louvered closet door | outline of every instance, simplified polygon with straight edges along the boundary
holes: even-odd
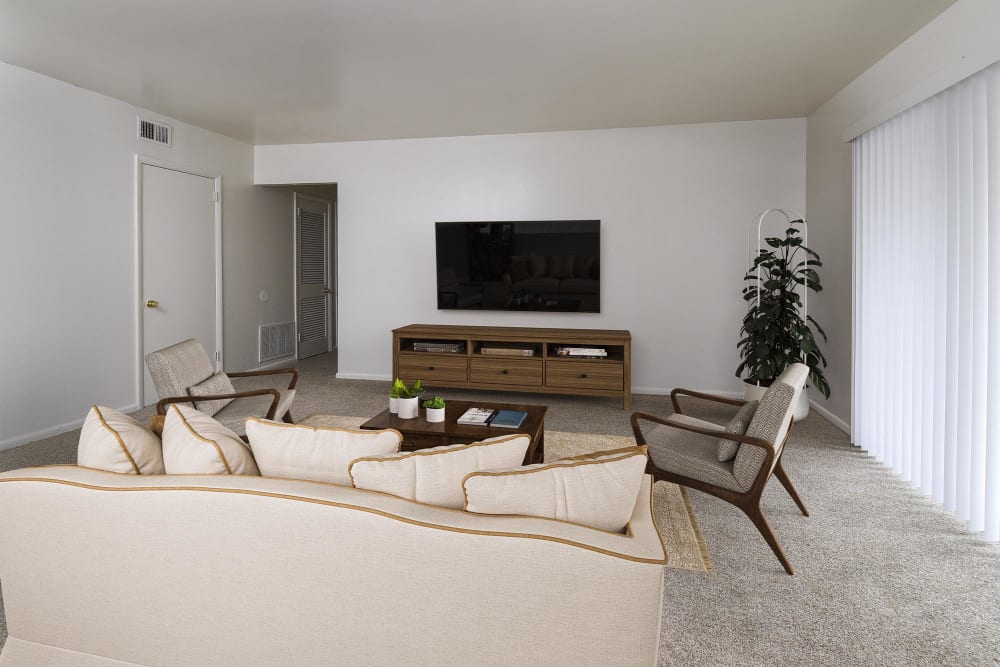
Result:
[[[297,250],[297,320],[298,358],[302,359],[326,352],[330,349],[330,306],[332,299],[329,264],[329,225],[328,202],[297,196],[296,226]]]

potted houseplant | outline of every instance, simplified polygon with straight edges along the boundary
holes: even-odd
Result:
[[[407,386],[400,378],[396,378],[393,385],[392,390],[396,393],[397,399],[397,414],[400,419],[407,419],[416,418],[419,412],[418,399],[423,390],[422,384],[421,380],[416,380],[412,386]]]
[[[741,361],[735,373],[744,380],[746,400],[760,399],[766,389],[789,364],[800,362],[808,366],[810,382],[827,398],[831,389],[822,371],[827,362],[817,343],[814,330],[826,340],[826,334],[816,321],[804,311],[801,293],[806,290],[821,291],[820,279],[815,267],[822,266],[819,255],[804,245],[800,230],[804,220],[798,219],[789,222],[784,237],[766,238],[767,247],[760,250],[744,279],[743,297],[749,307],[742,324],[738,346]],[[803,391],[793,413],[796,419],[804,418],[809,412],[808,393]]]
[[[435,396],[433,400],[428,400],[424,401],[423,405],[426,410],[426,421],[432,423],[445,421],[445,401],[439,396]]]

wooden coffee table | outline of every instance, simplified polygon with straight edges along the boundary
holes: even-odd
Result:
[[[525,456],[524,464],[542,462],[544,457],[544,418],[547,411],[547,406],[524,404],[505,404],[481,401],[446,400],[445,422],[430,423],[425,420],[426,410],[421,407],[417,418],[401,419],[385,410],[361,425],[362,429],[374,430],[391,428],[400,431],[403,435],[402,451],[409,451],[445,445],[466,443],[507,434],[522,433],[531,436],[531,442]],[[527,412],[527,417],[522,425],[514,429],[484,426],[470,426],[457,423],[457,419],[471,406],[501,410],[517,410]]]

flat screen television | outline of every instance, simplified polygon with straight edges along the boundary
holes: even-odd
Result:
[[[436,222],[437,301],[439,309],[575,312],[600,313],[600,220],[595,220],[551,221]]]

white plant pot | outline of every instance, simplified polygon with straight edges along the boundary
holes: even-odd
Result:
[[[798,422],[806,418],[809,414],[810,409],[809,400],[808,389],[804,388],[800,393],[792,412],[794,420]],[[748,401],[761,399],[766,391],[767,387],[748,384],[744,382],[744,400]]]
[[[412,419],[418,417],[419,405],[419,398],[416,397],[412,398],[401,398],[397,399],[398,413],[398,418],[403,419]]]
[[[445,408],[426,408],[426,421],[430,423],[445,422]]]
[[[389,399],[389,412],[392,414],[397,414],[398,410],[398,402],[399,398],[391,397]]]

